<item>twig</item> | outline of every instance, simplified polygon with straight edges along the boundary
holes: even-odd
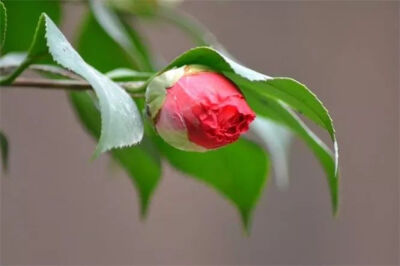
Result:
[[[17,78],[11,85],[7,85],[3,87],[25,88],[46,89],[56,89],[76,91],[80,91],[91,90],[93,89],[91,85],[85,81],[81,80],[57,80],[37,79]],[[138,81],[133,82],[115,82],[127,91],[133,97],[140,98],[144,97],[144,93],[136,93],[139,91],[143,90],[144,82]]]

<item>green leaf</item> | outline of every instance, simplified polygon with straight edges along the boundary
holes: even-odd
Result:
[[[332,121],[326,109],[318,98],[309,90],[305,86],[294,80],[289,78],[273,78],[257,72],[241,65],[229,59],[210,47],[199,47],[190,50],[177,57],[173,62],[164,69],[164,71],[173,67],[178,67],[184,65],[195,64],[199,64],[207,66],[215,70],[223,73],[237,84],[246,89],[254,90],[261,94],[280,100],[284,102],[310,119],[327,130],[334,140],[334,131]]]
[[[273,78],[257,72],[241,65],[229,59],[220,53],[213,49],[208,47],[199,47],[190,50],[184,53],[171,62],[162,72],[172,68],[191,64],[204,65],[218,72],[222,73],[240,87],[245,96],[251,92],[256,94],[255,98],[267,99],[271,102],[280,103],[284,103],[291,108],[301,113],[308,118],[328,131],[333,142],[334,152],[334,161],[333,168],[328,167],[322,163],[326,160],[319,157],[326,157],[320,153],[316,153],[317,157],[327,173],[328,179],[332,193],[333,209],[336,214],[338,204],[337,203],[337,180],[333,180],[332,177],[337,178],[338,174],[338,151],[334,128],[331,117],[326,109],[318,98],[302,84],[290,78]]]
[[[92,11],[95,18],[98,23],[107,34],[121,47],[137,68],[144,71],[147,70],[152,70],[151,61],[149,60],[150,56],[146,48],[142,43],[143,41],[134,30],[127,24],[112,10],[107,7],[104,1],[90,0],[90,6]]]
[[[263,146],[269,151],[274,170],[274,174],[277,186],[281,189],[286,189],[289,184],[289,164],[290,148],[293,136],[292,132],[286,127],[281,125],[270,119],[263,117],[257,117],[250,126],[250,132],[252,132],[260,139]]]
[[[45,0],[26,1],[2,0],[7,10],[7,21],[8,19],[6,36],[2,54],[12,51],[25,51],[28,49],[32,39],[32,36],[35,31],[35,26],[38,18],[44,11],[54,22],[59,23],[61,16],[61,6],[60,1],[56,0],[51,1]]]
[[[183,172],[192,176],[196,179],[209,185],[230,200],[238,208],[244,225],[247,230],[249,229],[251,215],[265,185],[267,181],[267,175],[269,167],[268,159],[262,148],[255,144],[247,140],[241,139],[234,143],[218,150],[209,151],[205,153],[189,152],[178,150],[172,147],[159,138],[157,138],[157,143],[160,150],[172,165]]]
[[[0,1],[0,56],[3,47],[6,35],[7,21],[7,14],[6,9],[2,1]]]
[[[328,147],[319,139],[289,107],[282,103],[274,100],[273,99],[263,98],[251,91],[245,91],[245,95],[252,109],[258,114],[274,121],[290,129],[303,139],[308,146],[312,151],[322,166],[326,174],[331,196],[332,208],[333,214],[336,215],[338,210],[338,206],[339,174],[336,170],[336,163],[332,154]]]
[[[4,172],[6,172],[8,168],[8,160],[9,150],[9,146],[7,138],[3,132],[1,130],[0,133],[0,147],[1,159],[3,167]]]
[[[129,95],[119,86],[108,78],[86,63],[73,48],[61,32],[47,15],[43,14],[39,20],[31,47],[26,58],[19,67],[11,75],[0,81],[0,84],[9,84],[27,67],[36,60],[49,52],[56,62],[86,79],[93,87],[99,100],[100,108],[102,116],[102,130],[100,139],[94,154],[95,157],[106,150],[136,144],[142,139],[143,133],[143,127],[140,114],[135,104]]]
[[[95,67],[105,72],[110,71],[106,75],[110,78],[120,81],[134,81],[147,80],[152,73],[139,72],[129,69],[137,67],[119,44],[112,38],[108,35],[95,19],[92,13],[89,13],[84,22],[77,43],[79,53]],[[141,205],[141,214],[145,215],[148,208],[151,197],[158,184],[161,174],[160,156],[157,149],[148,137],[145,135],[141,143],[135,147],[113,150],[111,154],[112,158],[123,168],[134,182],[134,184],[139,194]],[[71,93],[72,106],[76,111],[82,123],[96,139],[98,135],[94,129],[99,128],[99,124],[93,120],[93,113],[97,111],[93,107],[93,103],[90,98],[86,95]],[[137,103],[141,109],[143,104],[139,100]],[[140,42],[141,40],[138,35],[136,41]],[[139,47],[144,47],[143,43],[136,46]],[[146,57],[146,52],[141,54]],[[150,58],[145,59],[150,63]]]
[[[10,84],[31,64],[38,61],[45,56],[49,57],[48,50],[46,45],[45,34],[45,16],[41,15],[37,24],[33,38],[29,49],[24,59],[18,67],[10,75],[0,78],[0,84],[6,85]],[[16,60],[20,60],[15,58],[17,57],[12,57]]]
[[[335,140],[335,134],[332,121],[326,109],[315,95],[302,84],[290,78],[268,78],[264,80],[250,80],[246,77],[242,77],[241,74],[226,73],[224,74],[241,87],[254,91],[261,95],[276,99],[284,102],[288,105],[308,118],[328,131],[331,136],[332,140]]]
[[[154,191],[158,184],[161,174],[161,166],[159,154],[152,142],[145,136],[142,142],[136,146],[125,148],[112,150],[111,153],[112,157],[125,169],[134,183],[138,191],[141,204],[141,213],[143,217],[146,215],[149,205],[150,199]],[[100,113],[96,108],[90,95],[84,92],[74,92],[69,94],[71,103],[75,110],[78,117],[85,128],[92,136],[98,139],[100,135],[101,122]]]
[[[93,87],[99,100],[102,119],[102,130],[98,145],[95,152],[95,156],[99,155],[100,153],[115,147],[122,147],[138,143],[143,138],[143,127],[140,114],[135,104],[127,93],[115,83],[92,67],[83,61],[79,54],[75,51],[55,25],[47,16],[46,18],[46,34],[49,50],[56,62],[78,74],[85,78]]]
[[[112,70],[116,68],[135,68],[135,65],[122,49],[115,42],[102,28],[96,21],[96,20],[91,12],[84,18],[76,44],[78,52],[82,55],[86,62],[93,66],[100,71],[104,73]]]
[[[61,78],[78,79],[79,76],[61,67],[55,65],[43,64],[32,64],[28,66],[29,69],[37,72],[46,76],[50,78]],[[23,63],[26,58],[27,54],[22,52],[10,52],[0,58],[0,67],[4,73],[9,73],[13,70],[19,67]]]
[[[302,84],[290,78],[273,78],[257,72],[241,65],[225,57],[214,49],[207,47],[199,47],[190,50],[176,58],[164,71],[173,67],[177,67],[190,64],[199,64],[207,66],[215,70],[223,73],[241,87],[248,89],[254,90],[261,94],[284,102],[310,119],[327,130],[334,141],[335,138],[332,120],[329,115],[327,110],[316,96]]]
[[[291,143],[292,135],[288,129],[279,125],[272,121],[264,118],[257,118],[252,124],[252,132],[261,139],[263,146],[269,151],[273,165],[276,182],[277,186],[281,189],[286,189],[289,183],[289,148]],[[182,12],[178,12],[177,10],[163,8],[158,14],[159,17],[173,24],[188,34],[199,45],[210,45],[221,53],[229,57],[231,57],[222,45],[217,40],[215,36],[210,31],[194,18]]]
[[[152,70],[151,58],[143,39],[139,34],[112,11],[103,5],[102,1],[92,1],[91,6],[92,12],[88,13],[81,26],[81,30],[79,35],[77,44],[78,50],[84,57],[86,61],[101,71],[104,72],[110,71],[116,68],[129,68],[138,69],[142,71],[148,71]],[[111,54],[114,56],[109,56]]]

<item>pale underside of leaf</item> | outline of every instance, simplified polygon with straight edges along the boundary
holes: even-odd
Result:
[[[251,91],[245,91],[245,95],[251,106],[258,114],[274,121],[290,129],[303,139],[304,141],[312,151],[320,163],[326,174],[331,196],[332,210],[333,214],[336,215],[338,210],[338,205],[339,173],[335,171],[335,160],[330,150],[305,124],[289,107],[282,103],[274,100],[273,99],[263,98]]]
[[[129,146],[137,143],[143,138],[143,127],[140,114],[135,104],[128,94],[119,86],[108,78],[86,63],[73,48],[51,20],[46,16],[46,33],[47,43],[50,52],[56,62],[68,69],[80,75],[88,81],[93,87],[99,100],[102,117],[102,133],[97,147],[95,152],[95,156],[111,148]]]
[[[0,67],[4,68],[8,68],[17,67],[26,59],[27,53],[23,52],[10,52],[1,57],[0,58]]]
[[[270,119],[263,117],[257,117],[250,126],[250,132],[256,135],[260,139],[261,143],[269,152],[271,156],[271,160],[273,163],[274,173],[276,185],[281,189],[286,189],[289,184],[289,164],[290,148],[293,137],[292,132],[286,127]]]
[[[31,47],[25,59],[17,69],[13,73],[1,80],[2,83],[7,84],[11,83],[23,70],[36,60],[49,52],[55,61],[61,65],[86,79],[92,86],[97,96],[99,101],[102,119],[102,127],[100,139],[93,156],[97,157],[100,153],[110,149],[133,145],[138,143],[143,138],[143,126],[140,113],[132,99],[122,88],[92,67],[85,62],[69,43],[62,33],[48,16],[44,14],[40,18]]]

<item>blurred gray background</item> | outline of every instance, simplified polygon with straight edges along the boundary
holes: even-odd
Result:
[[[271,181],[255,212],[251,237],[244,237],[236,210],[225,200],[211,190],[165,165],[163,178],[151,205],[150,214],[146,222],[140,221],[136,193],[128,177],[104,156],[93,162],[88,161],[96,144],[80,127],[70,107],[65,93],[33,90],[1,91],[1,127],[9,136],[11,147],[9,175],[1,178],[1,262],[5,265],[150,265],[154,264],[185,265],[277,265],[345,265],[397,265],[399,250],[399,140],[398,94],[399,84],[399,2],[341,2],[185,1],[181,7],[208,26],[232,54],[248,66],[269,75],[294,77],[308,85],[324,102],[333,115],[340,143],[341,181],[341,211],[336,221],[331,217],[329,196],[324,174],[315,158],[301,141],[295,141],[291,158],[291,183],[288,191],[279,191]],[[168,60],[191,47],[192,43],[173,27],[153,23],[141,23],[154,48]],[[70,39],[83,14],[83,8],[78,4],[70,4],[65,8],[63,30]]]

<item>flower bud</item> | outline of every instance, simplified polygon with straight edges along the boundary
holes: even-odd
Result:
[[[241,134],[246,132],[255,117],[255,113],[251,110],[237,86],[221,74],[212,71],[203,66],[191,65],[172,69],[161,74],[153,79],[149,84],[146,93],[146,99],[147,109],[158,133],[167,143],[179,149],[189,151],[204,151],[221,147],[237,140]]]

